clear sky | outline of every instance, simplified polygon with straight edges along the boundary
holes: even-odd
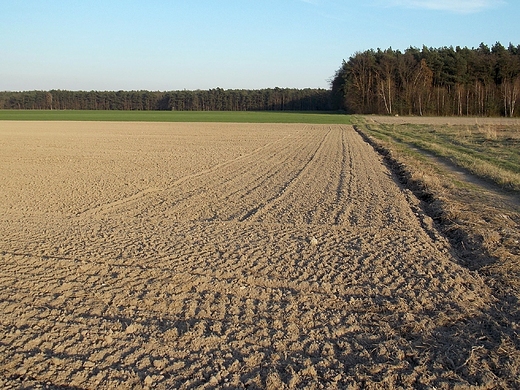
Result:
[[[328,88],[330,80],[343,61],[358,51],[390,47],[401,50],[411,47],[477,46],[482,42],[490,46],[496,43],[520,45],[520,0],[44,0],[0,0],[0,91],[64,89],[71,90],[189,90],[221,87],[225,89],[294,88]]]

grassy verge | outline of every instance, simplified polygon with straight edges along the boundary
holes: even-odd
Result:
[[[366,125],[368,130],[376,137],[397,142],[408,145],[446,159],[479,177],[491,181],[505,189],[520,191],[520,128],[503,126],[447,126],[417,125],[405,124],[401,125],[391,124],[380,124],[376,125]]]
[[[256,112],[246,111],[242,112],[226,111],[122,111],[82,110],[0,110],[0,120],[58,121],[107,121],[160,122],[223,122],[246,123],[297,123],[320,124],[350,124],[350,116],[335,112],[312,112],[270,111]]]

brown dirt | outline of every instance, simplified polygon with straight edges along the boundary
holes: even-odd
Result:
[[[7,388],[304,388],[464,388],[473,385],[483,388],[514,388],[519,386],[518,323],[501,314],[489,287],[477,273],[458,265],[447,241],[439,235],[410,192],[399,187],[374,150],[349,126],[302,125],[1,122],[0,133],[0,313],[0,386]]]

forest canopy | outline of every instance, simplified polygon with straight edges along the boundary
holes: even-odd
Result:
[[[386,50],[369,50],[356,53],[343,63],[334,76],[331,87],[334,107],[351,113],[366,114],[454,116],[519,116],[518,99],[520,92],[520,46],[509,45],[507,49],[498,42],[490,48],[482,43],[477,49],[455,47],[429,48],[424,46],[420,49],[411,47],[403,52],[390,48]]]
[[[477,48],[458,47],[422,48],[411,47],[402,52],[391,48],[357,52],[341,65],[332,78],[330,89],[312,89],[272,88],[256,90],[237,89],[229,90],[218,88],[207,90],[188,90],[163,92],[155,91],[73,91],[61,90],[14,92],[0,92],[0,109],[102,110],[163,110],[186,111],[317,111],[340,110],[353,114],[420,115],[437,116],[520,116],[519,100],[520,90],[520,46],[509,44],[507,48],[498,42],[490,48],[483,43]]]

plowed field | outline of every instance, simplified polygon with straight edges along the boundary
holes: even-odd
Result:
[[[409,191],[400,188],[377,154],[349,125],[301,125],[48,122],[1,122],[0,135],[0,387],[146,388],[336,388],[451,387],[455,385],[514,386],[513,367],[500,365],[502,337],[493,330],[492,294],[479,276],[456,264],[446,241],[437,234]]]

